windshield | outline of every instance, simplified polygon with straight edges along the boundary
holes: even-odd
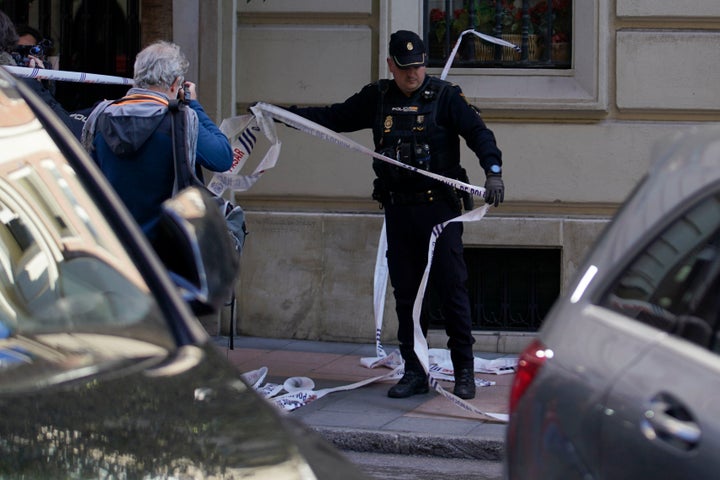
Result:
[[[62,355],[63,364],[72,357],[74,366],[85,366],[102,362],[159,355],[174,347],[174,341],[150,290],[112,229],[79,179],[71,165],[23,101],[0,89],[0,163],[0,380],[9,368],[58,360],[57,355]],[[124,341],[109,342],[110,337],[124,337]]]

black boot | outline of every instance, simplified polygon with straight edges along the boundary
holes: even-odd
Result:
[[[474,371],[472,368],[461,368],[454,371],[455,380],[455,384],[453,392],[456,396],[462,399],[472,399],[475,397],[476,389]]]
[[[429,391],[427,375],[422,370],[408,369],[404,374],[397,384],[390,388],[388,392],[388,397],[395,398],[405,398],[413,395],[426,393]]]

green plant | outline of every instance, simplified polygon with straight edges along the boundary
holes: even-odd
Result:
[[[496,10],[493,2],[489,1],[482,1],[480,2],[476,2],[476,6],[475,10],[477,13],[477,30],[489,34],[493,34],[495,26]]]

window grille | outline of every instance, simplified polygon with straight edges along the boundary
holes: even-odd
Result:
[[[548,312],[560,293],[561,265],[561,249],[513,248],[486,248],[465,246],[464,253],[468,274],[467,288],[470,300],[473,330],[486,331],[537,331]],[[436,303],[430,300],[424,309],[431,329],[444,329],[444,321]],[[427,288],[431,289],[432,277]],[[426,291],[426,297],[433,294]]]

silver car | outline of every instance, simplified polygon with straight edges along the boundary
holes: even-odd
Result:
[[[558,300],[545,320],[536,340],[522,353],[511,394],[511,413],[507,436],[506,473],[508,479],[716,479],[720,477],[720,294],[720,126],[694,128],[662,143],[655,151],[652,167],[597,242],[566,297]]]
[[[227,299],[237,273],[227,229],[215,203],[197,190],[187,190],[166,205],[167,234],[176,240],[165,246],[188,263],[177,271],[187,277],[175,284],[132,218],[75,138],[46,105],[0,67],[0,478],[85,478],[320,479],[362,479],[366,477],[318,435],[283,414],[251,389],[208,337],[189,307],[217,308]]]

